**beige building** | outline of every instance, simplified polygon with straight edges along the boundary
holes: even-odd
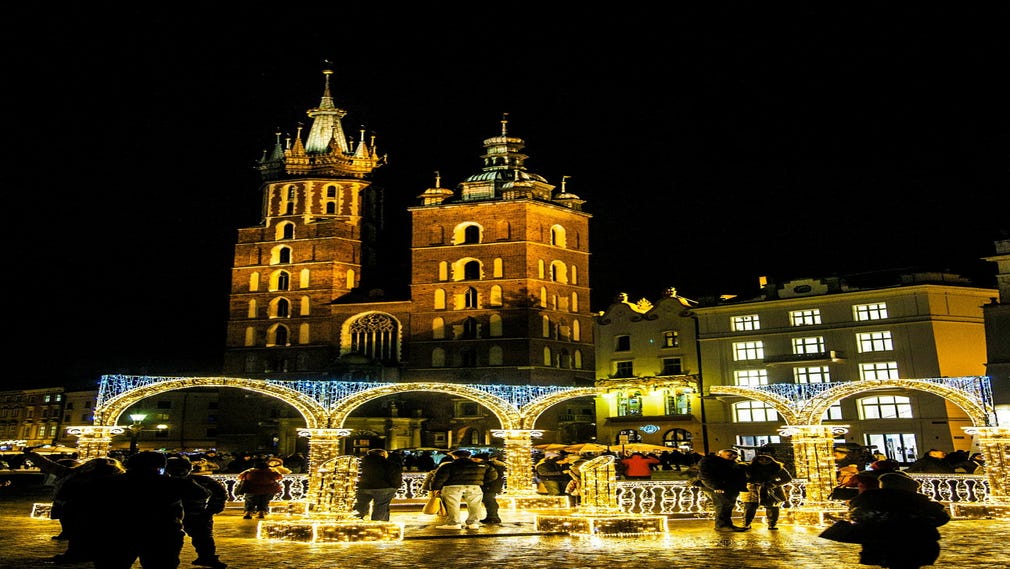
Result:
[[[996,294],[994,290],[973,287],[965,280],[947,273],[900,275],[900,281],[890,285],[865,285],[840,279],[803,279],[780,284],[764,283],[760,298],[697,309],[704,387],[715,385],[805,384],[880,379],[919,379],[985,375],[986,341],[982,307]],[[915,460],[931,447],[947,451],[971,448],[971,439],[961,429],[972,424],[959,408],[935,395],[902,389],[845,398],[826,413],[824,424],[851,425],[843,442],[876,447],[877,451],[904,462]],[[751,446],[780,441],[776,429],[783,424],[768,404],[739,397],[704,398],[708,445],[712,449],[736,445]]]

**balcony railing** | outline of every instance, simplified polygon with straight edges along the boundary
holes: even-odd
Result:
[[[829,362],[836,363],[846,360],[845,353],[841,351],[832,350],[823,352],[796,354],[768,355],[766,354],[763,360],[766,365],[801,363],[810,363]]]

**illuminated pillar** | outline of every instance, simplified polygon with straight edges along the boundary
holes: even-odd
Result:
[[[505,493],[511,496],[522,495],[535,495],[536,491],[533,481],[532,446],[532,439],[539,438],[543,435],[543,430],[533,430],[512,429],[508,430],[493,430],[491,434],[495,437],[504,438],[506,465],[507,487]]]
[[[83,461],[87,459],[108,456],[113,436],[125,433],[127,429],[122,426],[111,426],[86,425],[82,426],[71,426],[66,428],[67,434],[77,437],[78,458]]]
[[[351,429],[328,429],[304,428],[298,430],[298,435],[308,438],[308,452],[307,461],[308,487],[306,497],[310,511],[321,507],[325,512],[330,510],[328,493],[323,491],[323,477],[320,472],[320,467],[328,463],[340,454],[341,439],[351,434]],[[343,481],[347,483],[356,484],[357,473],[355,472],[353,481]],[[331,473],[331,476],[345,476],[347,473]]]
[[[1002,426],[993,427],[962,427],[966,433],[975,437],[980,451],[985,457],[985,472],[990,492],[985,501],[977,504],[954,504],[955,515],[969,517],[1010,518],[1010,427]]]
[[[838,504],[831,502],[828,497],[836,483],[836,469],[833,455],[834,439],[838,436],[848,432],[848,425],[789,425],[779,428],[779,434],[791,438],[796,474],[797,478],[806,479],[806,497],[802,507],[822,510],[829,506],[837,509]]]

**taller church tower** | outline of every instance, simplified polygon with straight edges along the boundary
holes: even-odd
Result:
[[[262,220],[259,226],[239,229],[233,267],[224,373],[231,375],[261,375],[325,369],[336,356],[333,339],[340,336],[327,306],[359,287],[377,258],[374,246],[381,217],[381,190],[371,185],[371,173],[386,163],[376,150],[374,139],[366,141],[363,129],[357,141],[347,138],[340,122],[347,112],[335,106],[330,91],[331,70],[323,70],[325,84],[321,103],[306,114],[313,120],[304,142],[301,126],[293,139],[282,140],[279,132],[272,153],[265,153],[257,166],[262,176]]]
[[[411,329],[410,364],[413,373],[431,380],[476,383],[553,385],[592,384],[595,376],[592,316],[589,312],[589,214],[582,211],[583,200],[566,190],[566,178],[559,191],[525,166],[524,140],[508,134],[508,120],[501,120],[501,134],[484,140],[483,169],[459,184],[457,192],[443,187],[437,174],[434,187],[420,194],[421,205],[410,208],[412,227]]]

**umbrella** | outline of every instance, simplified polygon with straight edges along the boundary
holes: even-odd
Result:
[[[565,446],[563,450],[576,453],[603,452],[610,450],[610,447],[601,444],[589,442],[590,443],[581,443]]]
[[[669,451],[676,450],[672,447],[669,447],[644,443],[629,443],[622,445],[614,445],[615,449],[619,449],[625,452],[660,453],[664,451]]]
[[[564,450],[567,445],[558,443],[550,443],[548,444],[534,445],[534,448],[546,451],[557,451]]]

